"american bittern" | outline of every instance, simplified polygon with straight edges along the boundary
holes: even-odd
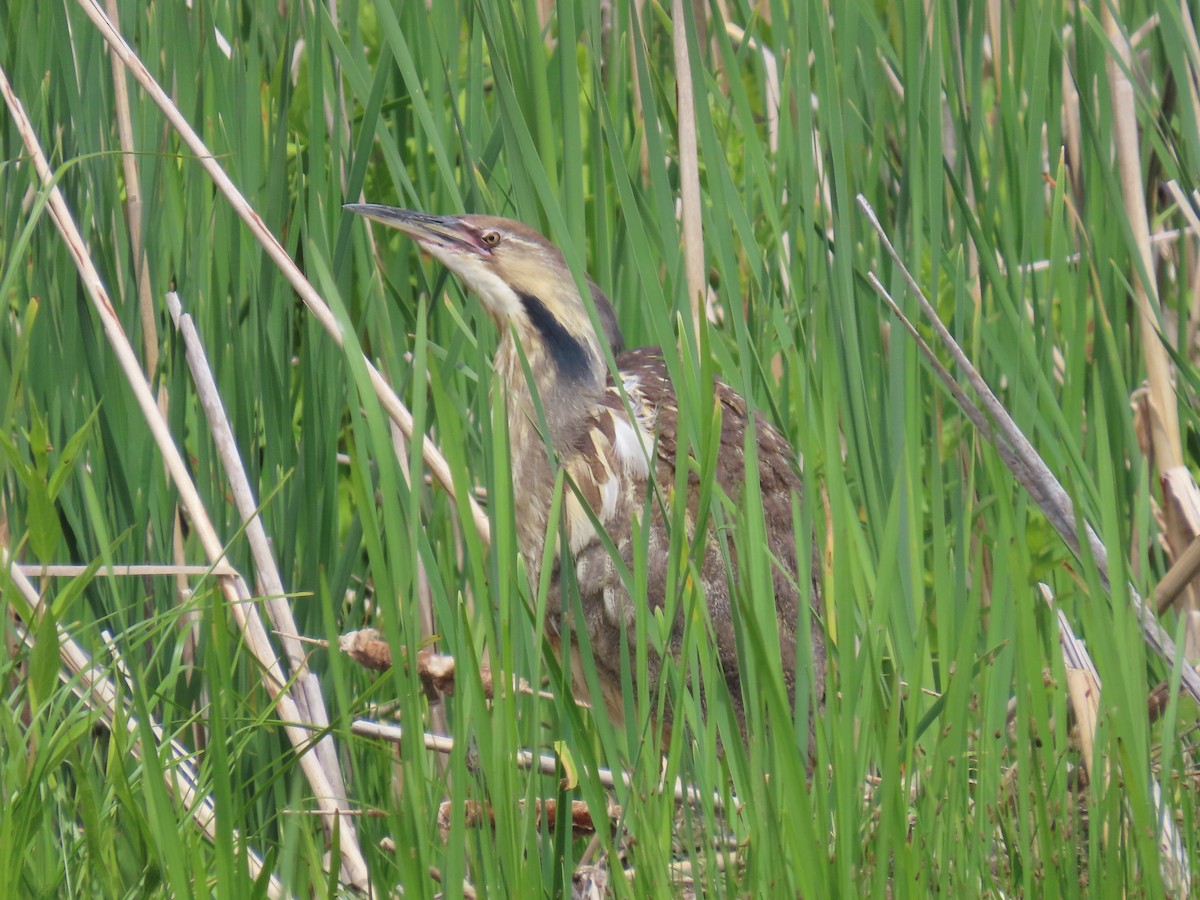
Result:
[[[633,653],[636,603],[653,610],[665,607],[670,513],[660,501],[673,495],[679,439],[676,397],[660,350],[645,348],[622,352],[622,340],[610,302],[589,278],[588,285],[602,334],[598,334],[561,251],[539,233],[515,221],[480,215],[438,216],[377,205],[353,205],[345,208],[402,231],[459,277],[479,298],[500,331],[495,363],[507,409],[518,541],[532,585],[537,585],[548,534],[554,540],[560,523],[548,521],[557,465],[563,468],[571,483],[564,496],[565,534],[589,637],[610,712],[620,699],[622,650]],[[748,409],[745,400],[726,384],[714,381],[714,401],[721,406],[721,435],[714,480],[735,503],[745,486],[744,443],[746,428],[753,424],[757,441],[759,476],[776,611],[768,639],[778,640],[787,687],[794,694],[800,594],[796,588],[797,556],[793,527],[793,502],[801,490],[792,448],[779,431]],[[745,724],[736,626],[736,551],[727,548],[735,571],[731,575],[713,527],[707,527],[698,567],[721,667],[742,729]],[[595,525],[604,530],[627,567],[633,563],[635,540],[649,541],[646,596],[632,597]],[[820,703],[827,660],[822,627],[814,620],[811,647]],[[560,585],[561,555],[554,555],[549,613],[556,624],[563,611]],[[694,470],[688,479],[688,529],[693,530],[700,485]],[[652,478],[659,486],[646,527],[640,527]],[[610,344],[618,369],[615,381],[605,362],[601,340]],[[662,661],[652,650],[647,675],[657,683]],[[671,649],[677,651],[683,623],[675,622]],[[811,600],[818,606],[815,551]],[[532,377],[526,377],[522,354]]]

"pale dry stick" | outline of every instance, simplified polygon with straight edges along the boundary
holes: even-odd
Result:
[[[673,46],[676,71],[680,196],[687,293],[696,336],[700,334],[700,322],[707,293],[704,260],[704,242],[702,225],[695,112],[695,101],[687,34],[687,15],[684,0],[672,0]]]
[[[168,576],[178,577],[199,576],[233,576],[237,574],[236,570],[226,562],[218,562],[215,566],[201,565],[150,564],[132,564],[101,566],[94,573],[94,577],[145,577]],[[53,565],[27,564],[16,564],[27,578],[63,577],[75,577],[87,571],[90,566],[57,564]]]
[[[883,72],[884,78],[888,85],[899,100],[903,101],[905,97],[905,88],[894,68],[884,54],[883,47],[876,47],[876,62],[878,62]]]
[[[258,511],[258,502],[243,463],[200,336],[190,315],[183,312],[181,300],[176,292],[172,291],[165,296],[172,320],[182,336],[186,360],[193,377],[199,399],[207,420],[214,446],[221,461],[235,506],[244,524],[244,532],[256,569],[260,591],[270,619],[281,639],[297,688],[296,701],[302,718],[322,728],[329,724],[325,701],[316,675],[308,669],[304,646],[292,636],[299,632],[288,601],[283,580],[273,556],[266,530]],[[317,742],[315,749],[336,796],[348,796],[338,761],[332,734],[327,734]]]
[[[1161,340],[1158,327],[1160,308],[1157,286],[1153,279],[1153,260],[1150,248],[1148,220],[1143,184],[1133,86],[1128,77],[1131,64],[1131,48],[1114,12],[1117,0],[1101,3],[1101,17],[1105,33],[1114,51],[1107,56],[1106,66],[1112,100],[1113,125],[1117,162],[1126,216],[1134,236],[1138,263],[1131,272],[1135,298],[1140,315],[1140,337],[1150,385],[1152,406],[1151,427],[1154,433],[1155,462],[1161,474],[1182,465],[1176,398],[1170,370],[1170,360]]]
[[[103,646],[113,661],[113,669],[128,694],[133,692],[135,688],[135,681],[125,662],[120,649],[112,632],[107,629],[101,629],[100,636]],[[65,630],[61,630],[61,635],[66,635]]]
[[[0,67],[0,89],[37,172],[39,182],[48,193],[47,208],[76,265],[83,286],[99,316],[106,335],[163,458],[194,531],[212,564],[224,558],[224,549],[154,397],[75,222],[19,99],[15,96],[4,70]],[[288,738],[298,752],[299,763],[321,809],[328,832],[340,826],[342,859],[350,884],[364,888],[368,887],[368,871],[357,842],[352,821],[345,819],[335,825],[338,814],[337,796],[317,757],[306,752],[308,740],[297,705],[286,688],[287,681],[243,578],[235,576],[219,578],[219,583],[254,656],[262,668],[263,682],[276,704]]]
[[[141,740],[141,727],[128,703],[119,699],[120,693],[112,682],[60,625],[57,629],[60,657],[63,663],[58,676],[88,707],[99,714],[109,729],[115,731],[123,726],[133,740],[132,750],[134,757],[143,760],[145,753]],[[194,754],[175,740],[168,740],[161,726],[153,719],[148,724],[158,743],[154,755],[161,760],[167,787],[183,809],[187,810],[201,832],[210,843],[216,843],[216,808],[211,796],[203,795],[197,774],[190,760]],[[36,617],[43,611],[44,597],[27,578],[23,566],[13,564],[6,548],[0,547],[0,563],[8,568],[12,583],[30,605]],[[262,857],[239,841],[234,850],[245,854],[251,876],[257,880],[264,868]],[[268,896],[281,898],[288,896],[281,881],[272,873],[268,883]],[[36,639],[19,621],[14,625],[21,641],[32,648]]]
[[[1148,36],[1160,26],[1160,16],[1157,12],[1150,15],[1137,30],[1130,35],[1128,41],[1131,49],[1135,49],[1141,46]]]
[[[1100,707],[1101,680],[1084,642],[1076,636],[1064,612],[1055,606],[1053,593],[1047,584],[1038,584],[1044,601],[1056,612],[1069,696],[1075,713],[1076,730],[1089,779],[1095,777],[1094,742]],[[1156,820],[1159,827],[1158,842],[1161,875],[1172,896],[1186,896],[1191,878],[1190,861],[1170,809],[1164,802],[1159,780],[1151,774],[1151,790]],[[1131,813],[1127,793],[1124,797],[1127,818]],[[1108,765],[1102,774],[1104,782],[1108,782]]]
[[[133,135],[129,98],[125,69],[114,55],[110,59],[114,89],[114,113],[121,150],[121,160],[124,176],[126,222],[135,277],[142,334],[143,360],[147,379],[153,383],[158,366],[159,352],[156,315],[152,290],[148,255],[144,247],[142,222],[143,208],[138,157]],[[190,662],[194,659],[198,631],[185,625],[185,641],[184,658]],[[106,0],[106,10],[111,19],[119,29],[119,9],[117,0]],[[160,408],[166,415],[168,407],[167,387],[165,382],[159,384],[158,396]],[[188,587],[186,578],[177,575],[175,586],[177,598],[185,598]],[[181,532],[182,524],[177,508],[173,517],[173,531]],[[194,622],[196,615],[188,613],[184,623]],[[175,561],[181,564],[184,557],[180,554]]]
[[[973,404],[950,374],[938,362],[934,354],[873,272],[867,275],[871,285],[914,338],[939,377],[971,421],[993,444],[1003,461],[1038,506],[1070,550],[1078,557],[1083,557],[1078,532],[1083,531],[1103,589],[1110,592],[1107,550],[1090,524],[1077,518],[1072,501],[1044,461],[1028,441],[948,330],[895,249],[866,198],[860,194],[856,200],[938,337],[982,404],[982,410]],[[1159,624],[1151,607],[1130,583],[1127,590],[1147,641],[1171,668],[1175,666],[1177,651],[1171,638]],[[1182,680],[1189,694],[1200,703],[1200,674],[1189,665],[1184,665]]]
[[[1200,502],[1194,478],[1184,464],[1178,420],[1178,402],[1168,353],[1160,332],[1161,308],[1149,239],[1149,221],[1144,193],[1134,88],[1130,80],[1132,57],[1131,45],[1117,18],[1117,0],[1101,3],[1101,21],[1112,50],[1105,59],[1112,106],[1117,163],[1126,215],[1134,238],[1137,261],[1131,274],[1134,297],[1139,311],[1139,334],[1149,385],[1150,427],[1154,460],[1162,485],[1167,538],[1175,554],[1182,553],[1197,535],[1195,524],[1200,518]],[[1188,619],[1184,651],[1192,658],[1200,657],[1200,591],[1192,590],[1180,599]]]
[[[222,54],[228,59],[232,59],[233,51],[232,45],[219,28],[214,26],[212,29],[216,45]],[[189,9],[192,1],[188,0]]]
[[[130,250],[133,258],[142,330],[144,363],[147,378],[153,379],[158,363],[157,327],[147,258],[142,239],[142,202],[138,164],[134,143],[127,85],[123,67],[114,56],[111,61],[113,75],[115,116],[120,144],[125,187],[127,226],[130,238]],[[119,20],[117,0],[106,0],[108,17],[115,23]]]
[[[1082,757],[1089,779],[1096,778],[1094,751],[1096,730],[1099,718],[1099,706],[1101,687],[1099,675],[1082,641],[1076,637],[1064,612],[1055,606],[1055,598],[1049,586],[1040,582],[1038,588],[1046,604],[1055,612],[1058,622],[1059,640],[1062,653],[1069,697],[1075,716],[1075,728]],[[1108,784],[1108,765],[1102,773],[1103,783]]]
[[[1180,238],[1198,233],[1197,229],[1190,226],[1182,228],[1170,229],[1153,233],[1149,239],[1152,246],[1178,241]],[[1049,270],[1055,264],[1056,260],[1046,259],[1042,259],[1027,263],[1019,263],[1014,270],[1018,273],[1025,274],[1036,273]],[[1079,252],[1074,252],[1062,257],[1060,263],[1067,265],[1075,265],[1083,261],[1083,254]],[[997,265],[1002,274],[1007,274],[1008,270],[1006,261],[998,253],[996,259]]]
[[[351,721],[351,730],[354,734],[386,741],[399,745],[403,739],[403,730],[402,726],[361,719]],[[553,776],[559,772],[559,762],[557,757],[547,754],[536,754],[526,749],[516,753],[515,764],[521,770],[537,770],[541,775]],[[455,745],[454,738],[423,731],[423,743],[427,750],[442,754],[452,754]],[[615,775],[611,770],[600,768],[593,774],[602,788],[611,789],[616,787],[619,775],[620,783],[627,788],[633,786],[632,776],[625,771]],[[694,804],[701,802],[703,795],[697,788],[685,784],[680,778],[676,778],[673,787],[675,803]],[[724,811],[725,803],[720,794],[714,794],[711,799],[716,812]]]
[[[986,31],[990,44],[990,53],[992,65],[992,77],[995,90],[999,93],[1002,83],[1001,74],[1003,69],[1010,61],[1002,57],[1002,47],[1011,47],[1011,43],[1003,40],[1003,33],[1002,0],[986,0]]]
[[[1078,203],[1083,197],[1083,178],[1081,148],[1081,137],[1082,133],[1080,95],[1071,64],[1076,44],[1072,26],[1068,24],[1063,28],[1062,43],[1066,51],[1062,55],[1061,75],[1060,79],[1063,94],[1062,123],[1067,161],[1067,170],[1072,192]]]
[[[221,167],[187,120],[163,90],[137,55],[113,27],[95,0],[78,0],[84,11],[93,22],[112,50],[123,62],[181,137],[200,165],[294,289],[301,300],[339,347],[345,347],[345,337],[332,311]],[[364,356],[363,361],[382,408],[407,436],[412,437],[413,421],[411,414],[373,364]],[[447,462],[430,439],[422,442],[424,464],[453,499],[458,496]],[[463,498],[470,511],[473,523],[483,543],[490,544],[490,525],[487,517],[468,492]]]
[[[1156,587],[1154,598],[1156,610],[1160,614],[1166,611],[1186,589],[1200,570],[1200,537],[1196,537],[1181,553],[1177,547],[1175,561]],[[1167,185],[1189,225],[1180,232],[1192,231],[1200,234],[1200,218],[1174,180]],[[1195,325],[1189,324],[1189,333]]]
[[[1155,587],[1154,602],[1156,609],[1160,614],[1169,609],[1176,599],[1188,586],[1200,570],[1200,537],[1191,543],[1184,551],[1177,556],[1175,562]]]

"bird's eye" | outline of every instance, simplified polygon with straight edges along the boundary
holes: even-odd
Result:
[[[488,231],[481,234],[481,239],[485,245],[492,247],[496,246],[500,241],[500,234],[496,231]]]

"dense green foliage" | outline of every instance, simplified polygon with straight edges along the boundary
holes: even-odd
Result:
[[[1140,325],[1129,295],[1138,265],[1113,166],[1113,117],[1098,4],[714,3],[700,29],[688,18],[712,324],[695,333],[685,285],[672,19],[660,4],[560,2],[542,25],[537,3],[147,3],[120,1],[120,29],[262,218],[394,386],[462,484],[485,487],[495,543],[482,546],[462,505],[426,482],[417,444],[396,445],[358,357],[325,334],[143,90],[128,81],[147,267],[159,352],[153,383],[233,565],[253,580],[254,566],[163,296],[173,285],[202,335],[301,633],[326,640],[371,623],[399,650],[422,644],[421,597],[460,676],[436,726],[415,672],[399,667],[380,677],[323,648],[313,650],[347,781],[360,841],[376,888],[419,896],[471,882],[489,897],[567,892],[581,856],[608,864],[616,896],[664,896],[680,888],[682,859],[704,896],[1002,895],[1162,894],[1153,781],[1157,780],[1190,854],[1200,849],[1188,700],[1149,723],[1145,695],[1171,672],[1144,644],[1123,588],[1108,596],[1089,560],[1074,559],[983,438],[966,422],[864,280],[872,270],[917,314],[853,198],[864,193],[946,321],[1109,547],[1115,578],[1149,594],[1166,567],[1154,512],[1160,474],[1139,448],[1129,398],[1144,376]],[[685,667],[642,695],[622,728],[575,706],[539,632],[541,594],[515,563],[505,436],[489,397],[494,329],[469,297],[394,232],[369,231],[340,205],[360,198],[436,212],[487,211],[518,218],[550,234],[613,297],[628,343],[667,346],[687,435],[701,467],[711,463],[708,375],[718,371],[789,435],[802,459],[807,500],[796,510],[797,539],[819,543],[832,680],[817,731],[817,778],[805,782],[803,721],[794,733],[757,727],[786,706],[778,668],[749,629],[745,638],[752,741],[730,741],[728,715],[700,723],[684,677],[714,678],[703,618],[693,615]],[[7,575],[0,576],[7,653],[0,662],[0,896],[251,895],[244,844],[296,895],[326,894],[336,882],[310,789],[215,580],[195,575],[182,599],[172,577],[90,578],[43,581],[52,611],[30,622],[41,652],[22,647],[13,622],[30,617]],[[0,536],[23,563],[206,563],[190,529],[174,554],[176,492],[44,202],[22,141],[8,113],[0,121]],[[0,65],[26,108],[134,347],[143,340],[110,54],[77,4],[0,0]],[[1121,12],[1128,31],[1158,16],[1137,47],[1137,111],[1153,227],[1184,225],[1160,185],[1196,188],[1200,139],[1188,88],[1195,68],[1176,4],[1142,1]],[[189,747],[218,812],[216,843],[205,840],[162,782],[165,752],[139,763],[125,730],[109,730],[55,677],[54,625],[62,625],[118,682],[131,712]],[[1045,581],[1090,651],[1104,683],[1096,749],[1113,778],[1080,779],[1056,621],[1035,586]],[[1177,342],[1185,463],[1197,447],[1190,345],[1196,245],[1193,237],[1162,245],[1157,272],[1167,336]],[[713,506],[743,550],[745,621],[771,614],[753,496],[740,511]],[[534,798],[620,804],[616,830],[592,847],[537,819]],[[392,702],[407,735],[399,749],[350,733],[350,722]],[[475,671],[484,660],[555,695],[486,698]],[[555,747],[564,768],[552,778],[516,768],[517,750]],[[686,711],[668,746],[647,723],[664,701]],[[420,728],[445,729],[457,742],[445,759],[423,749]],[[696,784],[705,800],[679,809],[663,778]],[[588,774],[603,766],[628,770],[631,783],[607,792]],[[468,802],[491,804],[496,828],[471,827]],[[680,602],[689,603],[687,547],[677,543]],[[726,831],[741,841],[735,862],[721,866]],[[452,801],[445,836],[436,825],[441,801]],[[661,625],[647,616],[637,628],[653,642]],[[726,818],[711,798],[740,803]]]

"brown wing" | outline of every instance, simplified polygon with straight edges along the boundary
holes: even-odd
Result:
[[[635,601],[623,585],[617,564],[596,531],[596,523],[603,527],[624,564],[631,566],[635,539],[648,541],[648,581],[646,598],[637,598],[651,610],[664,606],[670,539],[660,499],[652,500],[649,523],[642,523],[651,469],[667,498],[675,480],[678,416],[674,391],[659,351],[646,348],[623,354],[617,359],[629,408],[615,384],[610,384],[602,402],[592,412],[571,457],[563,461],[580,494],[570,492],[566,503],[567,527],[587,628],[597,663],[619,682],[622,622],[629,637],[634,633]],[[792,527],[792,502],[801,489],[790,444],[757,414],[754,418],[768,547],[780,564],[773,571],[780,644],[789,690],[793,689],[798,594],[795,589],[796,553]],[[728,575],[721,549],[710,525],[700,573],[714,629],[719,658],[741,718],[740,680]],[[716,381],[713,399],[721,404],[722,424],[715,478],[723,491],[737,503],[744,485],[744,436],[749,421],[746,402],[728,386]],[[689,478],[687,525],[691,541],[699,492],[698,477],[693,473]],[[813,640],[819,676],[824,674],[824,645]],[[651,655],[649,676],[658,680],[659,661]],[[585,503],[595,516],[595,524],[584,508]],[[729,547],[735,567],[737,549]]]

